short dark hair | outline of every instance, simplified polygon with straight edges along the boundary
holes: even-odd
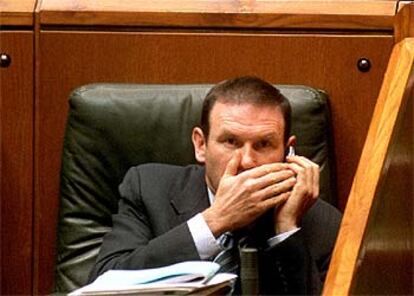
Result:
[[[214,86],[207,94],[203,102],[201,118],[201,129],[207,139],[210,131],[210,113],[217,101],[224,103],[247,103],[262,106],[266,105],[271,106],[278,106],[282,113],[285,124],[284,139],[286,144],[290,134],[291,118],[291,107],[289,102],[285,96],[275,87],[267,82],[255,76],[243,76],[223,81]]]

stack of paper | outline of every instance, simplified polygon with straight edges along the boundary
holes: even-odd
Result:
[[[237,276],[229,273],[222,273],[216,274],[219,268],[217,263],[206,261],[190,261],[159,268],[136,270],[111,270],[106,272],[99,277],[92,283],[69,294],[69,296],[82,295],[107,295],[116,294],[121,295],[154,294],[178,294],[180,295],[193,293],[207,295],[214,293],[222,289],[231,289]]]

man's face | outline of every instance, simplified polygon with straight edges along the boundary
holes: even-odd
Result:
[[[193,132],[193,139],[196,155],[196,159],[200,162],[205,164],[207,184],[212,191],[216,192],[221,178],[231,157],[236,151],[240,151],[241,157],[238,173],[267,163],[282,162],[285,154],[284,131],[285,123],[279,107],[275,106],[258,106],[246,103],[237,104],[233,103],[224,103],[217,101],[213,107],[210,114],[210,130],[208,139],[206,139],[201,129],[195,128]],[[289,142],[293,141],[292,137]]]

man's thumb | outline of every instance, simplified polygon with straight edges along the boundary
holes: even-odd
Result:
[[[237,175],[238,170],[241,158],[241,155],[239,151],[235,151],[237,152],[234,152],[231,158],[226,167],[226,169],[224,175],[229,176],[233,176]]]

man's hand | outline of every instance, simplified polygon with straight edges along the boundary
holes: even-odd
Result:
[[[227,231],[235,230],[250,224],[269,209],[285,202],[289,197],[291,191],[296,182],[294,170],[291,169],[292,164],[280,163],[266,164],[237,174],[241,159],[240,153],[236,152],[228,163],[217,190],[214,201],[210,208],[206,209],[203,213],[204,217],[215,238]]]
[[[298,227],[303,216],[316,201],[319,194],[319,166],[306,158],[301,156],[289,156],[287,160],[289,168],[296,173],[296,183],[294,186],[289,198],[286,202],[275,208],[274,214],[275,230],[276,234],[282,233],[294,229]]]

